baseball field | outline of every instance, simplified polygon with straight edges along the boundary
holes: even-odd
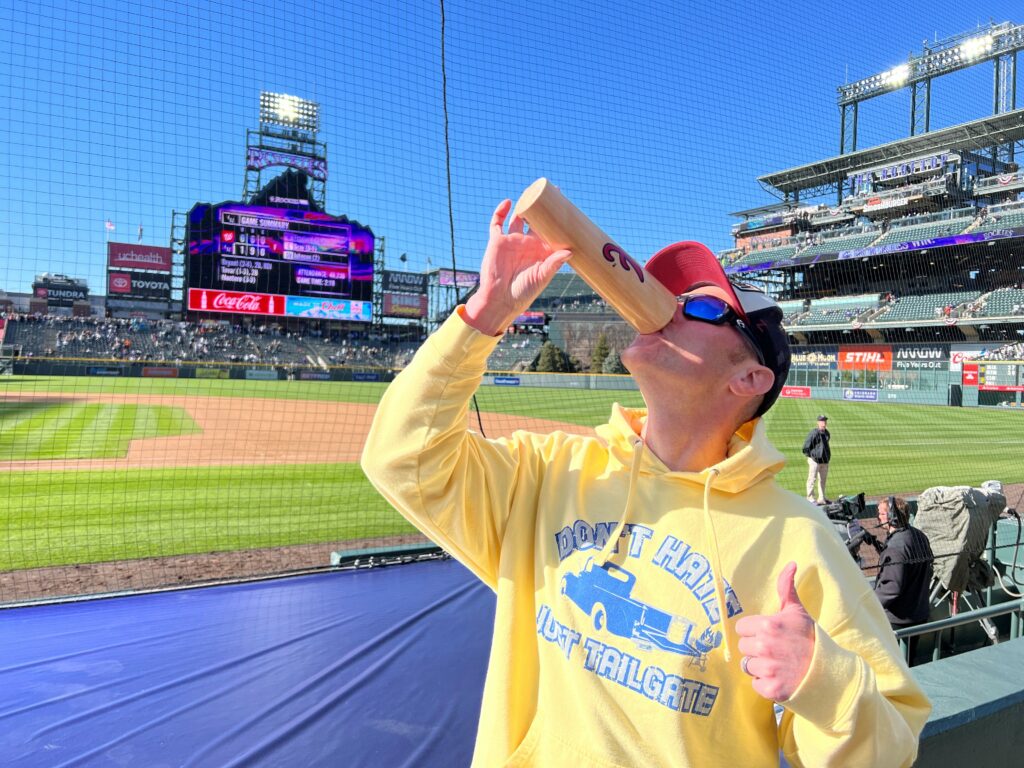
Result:
[[[375,493],[356,463],[376,405],[385,385],[376,383],[15,377],[0,380],[0,520],[4,533],[0,547],[0,571],[214,552],[249,550],[351,540],[371,540],[408,535],[413,530]],[[1024,482],[1021,411],[781,400],[766,418],[771,439],[788,457],[781,484],[801,494],[806,470],[800,447],[818,412],[828,412],[834,454],[829,494],[911,492],[942,484],[976,484],[993,477],[1007,483]],[[470,422],[494,437],[519,428],[587,432],[606,418],[612,401],[641,405],[637,392],[487,387],[478,394],[479,419],[473,411]]]

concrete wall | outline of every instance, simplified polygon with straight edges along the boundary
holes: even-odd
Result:
[[[1024,757],[1024,641],[1019,640],[976,650],[968,653],[912,668],[914,675],[933,703],[933,711],[923,732],[916,766],[960,766],[974,768],[1007,768],[1022,764]]]

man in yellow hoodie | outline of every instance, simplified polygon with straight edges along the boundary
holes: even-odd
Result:
[[[399,511],[496,591],[495,626],[474,759],[474,766],[778,766],[781,751],[792,766],[909,766],[931,706],[911,676],[874,593],[818,509],[774,483],[785,459],[766,439],[762,414],[775,402],[789,368],[789,350],[777,305],[759,291],[730,283],[712,253],[697,243],[676,243],[653,256],[646,269],[681,299],[677,314],[663,331],[639,336],[621,355],[645,399],[646,411],[616,407],[595,437],[517,432],[509,439],[486,439],[467,429],[467,409],[501,333],[536,298],[571,253],[553,252],[515,217],[504,230],[512,202],[505,200],[494,213],[478,291],[431,337],[383,395],[361,461],[370,480]]]

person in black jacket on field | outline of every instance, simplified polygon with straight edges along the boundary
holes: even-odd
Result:
[[[927,622],[929,615],[929,592],[933,574],[933,553],[927,536],[920,530],[910,525],[908,508],[905,499],[891,496],[879,502],[878,518],[889,537],[879,555],[879,568],[874,590],[894,630]],[[915,651],[917,637],[912,637],[909,644],[911,662]]]
[[[816,478],[818,485],[817,503],[821,504],[829,503],[825,489],[831,456],[830,443],[830,433],[827,428],[827,415],[819,415],[817,425],[809,434],[805,441],[802,451],[808,460],[808,474],[806,490],[806,498],[813,503],[815,499],[813,493]]]

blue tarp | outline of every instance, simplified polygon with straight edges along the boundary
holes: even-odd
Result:
[[[493,623],[494,595],[456,563],[448,560],[259,582],[0,611],[0,764],[7,766],[216,766],[462,766],[470,763]]]

